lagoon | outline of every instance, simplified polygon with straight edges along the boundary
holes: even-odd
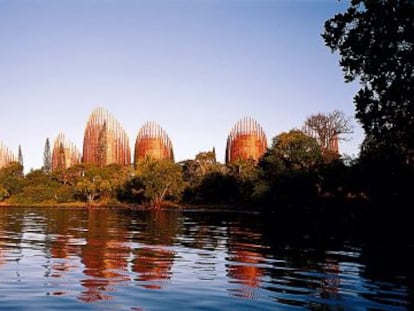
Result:
[[[413,282],[410,252],[413,248],[410,243],[398,243],[392,238],[379,242],[353,230],[330,230],[313,223],[289,223],[254,211],[204,210],[171,210],[153,211],[107,208],[86,209],[74,208],[35,208],[13,207],[0,209],[0,310],[140,310],[374,310],[408,310],[413,308]]]

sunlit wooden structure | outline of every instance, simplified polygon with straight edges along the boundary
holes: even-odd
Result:
[[[0,168],[2,168],[8,165],[9,163],[18,161],[18,159],[1,141],[0,143]]]
[[[170,139],[167,134],[161,126],[154,122],[146,122],[141,128],[138,133],[136,138],[134,158],[135,163],[141,159],[143,159],[147,157],[151,157],[153,159],[168,159],[174,161],[174,156],[172,143]]]
[[[84,137],[82,162],[103,166],[111,164],[128,165],[131,163],[131,155],[128,136],[120,124],[109,112],[102,108],[98,108],[93,111],[88,120],[85,131]]]
[[[60,133],[56,138],[53,145],[52,158],[52,171],[60,169],[65,169],[80,163],[81,159],[81,155],[74,143],[67,139],[63,133]]]
[[[263,129],[262,128],[259,123],[250,117],[245,117],[238,121],[233,128],[228,136],[226,148],[226,164],[238,160],[243,160],[252,159],[256,161],[266,152],[267,146],[267,139]]]

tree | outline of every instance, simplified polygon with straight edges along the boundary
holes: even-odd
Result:
[[[9,195],[13,195],[21,191],[23,187],[23,166],[17,162],[13,162],[0,169],[0,184],[8,191]]]
[[[111,186],[109,181],[104,179],[100,176],[95,176],[91,178],[83,177],[76,185],[76,189],[80,196],[84,198],[90,206],[93,205],[95,199],[103,194],[103,193],[111,191]]]
[[[0,201],[2,201],[9,197],[10,196],[8,191],[0,184]]]
[[[329,114],[321,113],[315,114],[308,117],[307,118],[303,127],[303,131],[310,136],[315,138],[321,147],[322,153],[326,156],[332,155],[339,156],[338,141],[345,139],[344,135],[352,132],[352,127],[349,120],[342,111],[335,110]]]
[[[317,187],[319,175],[319,169],[321,161],[321,149],[315,138],[309,136],[299,130],[292,130],[289,132],[280,134],[273,138],[272,145],[259,162],[259,169],[260,167],[258,182],[254,185],[253,197],[268,203],[280,202],[287,203],[301,203],[314,200],[317,194]]]
[[[50,145],[49,138],[47,138],[45,144],[43,158],[43,168],[44,172],[48,174],[49,173],[52,171],[52,159]]]
[[[346,12],[338,14],[325,22],[325,30],[322,35],[327,46],[331,48],[333,52],[339,52],[341,65],[343,70],[346,82],[358,80],[362,86],[354,98],[356,106],[356,117],[361,123],[368,137],[375,145],[391,147],[403,156],[404,161],[413,163],[414,143],[414,0],[390,0],[386,1],[360,0],[352,0]]]
[[[137,163],[136,174],[141,181],[144,187],[144,195],[150,203],[153,208],[159,209],[167,196],[176,197],[180,196],[185,186],[182,175],[182,170],[180,166],[167,159],[159,160],[155,160],[147,158]]]
[[[195,158],[195,161],[198,165],[200,172],[202,176],[209,172],[213,170],[217,167],[216,156],[214,147],[212,151],[198,153]]]
[[[21,146],[20,144],[18,147],[18,160],[19,164],[23,167],[23,156]]]
[[[315,138],[309,136],[298,130],[292,130],[287,133],[282,133],[274,138],[271,147],[273,153],[282,160],[287,169],[310,169],[316,166],[319,162],[321,158],[321,150]]]

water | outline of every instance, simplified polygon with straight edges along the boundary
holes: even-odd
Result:
[[[283,220],[271,220],[259,214],[221,211],[162,211],[158,212],[105,209],[94,210],[50,208],[1,208],[0,213],[0,310],[7,310],[277,310],[413,310],[412,245],[377,236],[373,238],[351,230],[346,232],[317,227],[313,224],[285,224]]]

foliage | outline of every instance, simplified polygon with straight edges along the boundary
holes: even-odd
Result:
[[[0,183],[3,187],[3,188],[7,190],[10,195],[11,196],[21,191],[23,187],[23,166],[17,162],[13,162],[6,166],[0,169]]]
[[[403,161],[413,162],[414,138],[414,57],[414,2],[409,0],[372,1],[367,0],[353,0],[346,12],[338,14],[326,21],[323,37],[327,46],[340,53],[340,62],[347,82],[356,80],[360,81],[361,87],[354,99],[357,112],[356,116],[361,123],[368,137],[375,145],[395,149],[395,153],[401,153]]]
[[[8,191],[0,184],[0,201],[2,201],[9,197],[10,195]]]
[[[309,136],[298,130],[292,130],[287,133],[282,133],[275,137],[273,140],[271,149],[275,156],[279,158],[287,169],[310,169],[316,167],[319,163],[321,159],[321,150],[315,138]]]
[[[49,138],[47,138],[45,144],[44,148],[43,161],[43,169],[46,173],[50,173],[52,170],[52,158],[50,146]]]
[[[102,177],[98,175],[91,178],[89,177],[82,177],[76,184],[75,188],[80,197],[86,201],[89,205],[93,204],[95,199],[105,194],[110,192],[112,190],[110,182],[108,180],[102,179]]]
[[[151,206],[157,209],[160,208],[162,203],[166,197],[175,198],[179,198],[184,188],[185,184],[183,180],[181,166],[178,165],[169,160],[154,160],[150,158],[146,158],[146,159],[139,161],[136,166],[136,174],[144,187],[145,192],[144,193],[145,198],[150,202]]]
[[[206,175],[203,179],[200,185],[196,188],[192,198],[195,202],[202,203],[235,203],[239,201],[239,190],[237,181],[235,177],[228,174],[223,173],[219,172],[213,172]]]

